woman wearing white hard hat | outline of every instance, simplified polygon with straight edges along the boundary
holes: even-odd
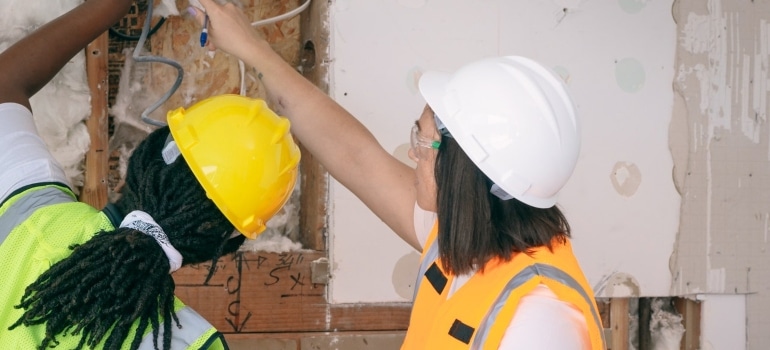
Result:
[[[470,63],[452,74],[425,72],[418,86],[427,104],[411,131],[410,157],[418,164],[414,170],[388,153],[359,121],[286,64],[252,28],[250,22],[236,6],[201,0],[209,19],[210,49],[220,48],[256,68],[262,82],[277,102],[278,112],[292,120],[292,132],[339,182],[349,189],[406,242],[423,252],[409,328],[402,349],[604,349],[601,323],[591,289],[571,249],[569,225],[556,204],[557,195],[573,171],[580,148],[579,122],[571,99],[562,81],[537,62],[521,57],[490,58]],[[202,24],[205,16],[199,8],[197,18]],[[432,224],[426,228],[415,224],[426,221]]]

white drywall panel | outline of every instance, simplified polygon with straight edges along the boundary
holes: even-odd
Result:
[[[574,93],[583,124],[583,147],[578,166],[560,201],[572,225],[575,250],[599,296],[668,295],[670,284],[668,265],[678,225],[679,198],[672,181],[673,162],[668,146],[668,131],[671,115],[675,30],[669,2],[609,1],[543,1],[539,2],[509,1],[412,0],[368,1],[337,1],[330,8],[331,44],[331,95],[365,124],[388,150],[404,159],[410,124],[418,117],[424,102],[416,90],[416,81],[425,69],[452,70],[466,62],[486,56],[516,54],[536,58],[563,75]],[[342,186],[332,181],[330,230],[333,269],[332,302],[376,302],[409,300],[410,293],[404,293],[403,279],[389,278],[395,274],[414,276],[415,271],[397,262],[414,253]]]
[[[747,349],[746,326],[746,295],[725,295],[709,294],[697,296],[702,299],[701,308],[701,349],[706,350],[719,350],[723,349],[738,350],[742,350]],[[762,347],[755,347],[758,349]]]

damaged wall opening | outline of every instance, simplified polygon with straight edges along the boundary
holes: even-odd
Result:
[[[386,341],[398,343],[408,323],[410,303],[396,303],[339,305],[329,304],[327,284],[331,276],[326,235],[327,174],[300,143],[302,156],[297,184],[289,202],[267,224],[268,228],[257,240],[246,243],[238,252],[222,258],[212,267],[210,263],[185,267],[174,273],[176,295],[208,320],[233,343],[248,339],[246,348],[252,348],[254,339],[286,339],[297,341],[306,337],[305,332],[329,332],[358,335],[362,332],[386,332]],[[95,42],[89,51],[101,53],[88,58],[90,67],[104,66],[103,70],[88,71],[91,82],[108,81],[106,92],[101,84],[93,83],[95,110],[108,111],[102,120],[89,118],[93,151],[86,158],[86,178],[80,198],[98,208],[119,195],[127,158],[133,149],[153,128],[138,118],[141,112],[167,90],[176,76],[169,66],[133,62],[131,54],[145,19],[147,1],[140,1],[132,6],[131,13],[113,28],[113,33]],[[270,101],[252,69],[223,54],[214,54],[191,44],[189,38],[197,38],[199,26],[187,18],[171,16],[159,21],[156,16],[151,24],[156,30],[146,42],[146,53],[176,60],[185,68],[184,81],[175,94],[149,116],[162,121],[166,111],[182,106],[188,106],[201,99],[223,93],[238,93]],[[329,36],[323,23],[327,4],[323,2],[312,2],[311,7],[300,16],[258,29],[282,57],[322,90],[328,91],[326,67],[327,59],[318,55],[327,52]],[[266,18],[284,13],[300,5],[300,0],[263,1],[249,0],[242,2],[251,18]],[[210,268],[217,270],[212,277],[208,277]],[[176,7],[186,8],[185,0]]]
[[[687,297],[642,297],[638,298],[605,298],[597,299],[602,321],[605,327],[605,338],[608,349],[617,350],[657,350],[670,349],[693,350],[700,349],[701,302]]]
[[[133,4],[130,14],[110,30],[108,70],[109,150],[108,196],[111,200],[119,196],[127,158],[137,144],[155,127],[141,121],[137,116],[148,106],[156,101],[172,85],[175,74],[170,68],[163,65],[133,61],[132,53],[142,29],[147,8],[145,0]],[[195,50],[179,38],[179,33],[195,33],[198,29],[194,22],[178,16],[160,17],[154,16],[151,34],[145,45],[146,53],[176,60],[184,67],[185,75],[182,85],[168,101],[149,115],[155,120],[164,120],[164,112],[179,106],[188,106],[201,99],[224,93],[240,93],[248,96],[267,99],[252,70],[244,67],[223,53],[210,53],[205,49]],[[283,252],[302,249],[325,250],[323,224],[324,208],[315,203],[304,204],[311,198],[323,197],[318,183],[323,181],[324,173],[317,171],[313,159],[303,151],[303,160],[298,181],[289,201],[267,224],[267,229],[255,240],[248,240],[240,250],[247,251]],[[267,38],[285,60],[295,66],[308,62],[312,65],[314,60],[300,61],[301,22],[297,18],[263,30]],[[283,1],[279,4],[252,1],[250,5],[255,16],[268,17],[278,15],[297,6],[299,1]],[[303,70],[311,71],[313,66],[301,66]]]

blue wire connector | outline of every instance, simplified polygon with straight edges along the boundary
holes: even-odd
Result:
[[[204,20],[204,22],[202,30],[200,36],[200,41],[201,47],[205,47],[206,41],[207,43],[208,29],[208,24],[209,18],[207,14],[206,13]]]

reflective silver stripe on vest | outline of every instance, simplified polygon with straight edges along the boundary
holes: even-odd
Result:
[[[189,307],[186,306],[175,313],[178,318],[182,328],[178,328],[175,322],[171,319],[172,325],[172,330],[171,349],[187,349],[209,330],[214,327],[195,311]],[[139,346],[139,350],[154,350],[153,339],[153,333],[151,330],[142,340]],[[161,346],[164,333],[163,327],[163,323],[159,323],[159,329],[158,342]]]
[[[496,300],[493,306],[482,321],[472,344],[471,349],[482,349],[491,326],[496,322],[496,317],[506,302],[512,291],[538,275],[555,280],[573,289],[581,295],[589,306],[598,330],[602,337],[602,343],[605,343],[600,320],[597,312],[587,293],[578,282],[574,280],[571,276],[559,269],[550,265],[536,263],[526,268],[520,272],[510,280]]]
[[[415,300],[423,278],[428,268],[432,263],[438,259],[438,245],[435,240],[434,240],[425,255],[422,261],[418,272],[417,279],[415,285],[413,297],[412,301],[414,302]]]
[[[26,220],[38,209],[45,206],[56,204],[74,202],[72,197],[58,188],[49,187],[31,192],[24,195],[11,205],[0,217],[0,243],[1,245],[14,228]]]

